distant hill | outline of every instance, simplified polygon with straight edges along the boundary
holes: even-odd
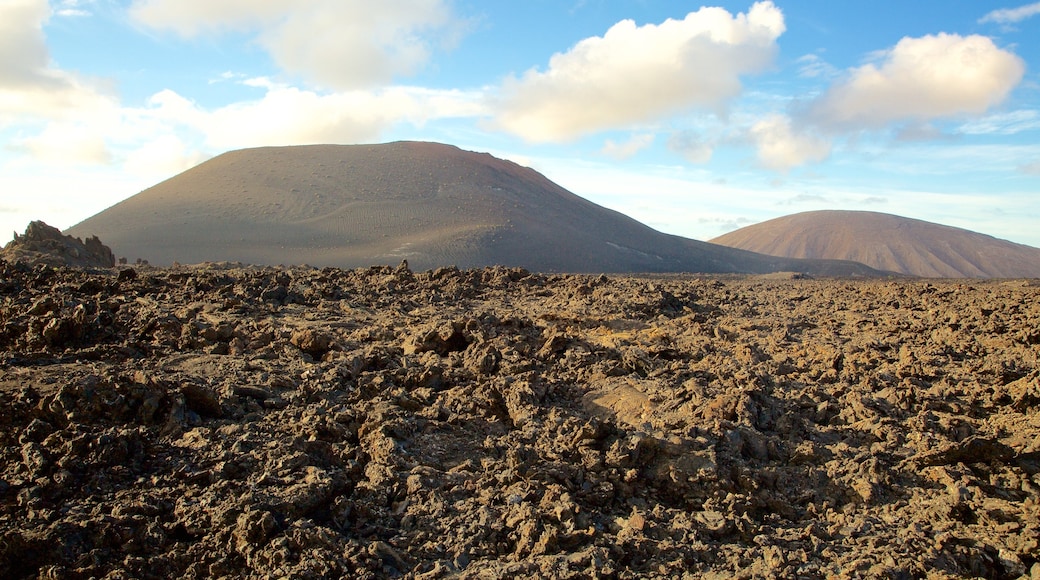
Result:
[[[877,269],[924,277],[981,278],[1027,278],[1040,277],[1040,249],[1011,242],[968,230],[878,212],[825,210],[800,213],[778,218],[743,228],[713,239],[712,243],[783,257],[800,258],[854,260]]]
[[[574,195],[533,170],[495,157],[437,143],[400,142],[378,145],[328,145],[257,148],[228,152],[148,189],[68,229],[66,233],[79,236],[98,235],[117,255],[161,265],[210,261],[350,267],[409,262],[414,270],[441,266],[478,267],[488,265],[520,266],[535,271],[599,272],[766,272],[793,271],[827,275],[876,275],[874,271],[859,264],[839,261],[802,261],[767,256],[660,233],[628,217]]]

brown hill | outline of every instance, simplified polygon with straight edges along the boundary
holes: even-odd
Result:
[[[413,268],[425,269],[448,265],[471,267],[506,265],[541,271],[600,272],[751,272],[795,271],[831,275],[869,275],[878,273],[851,262],[807,262],[765,256],[660,233],[630,218],[576,196],[535,171],[501,159],[435,143],[399,142],[380,145],[329,145],[257,148],[228,152],[142,192],[68,229],[71,235],[99,235],[121,256],[146,259],[157,265],[211,261],[353,267],[409,261]]]
[[[800,213],[778,218],[743,228],[713,239],[712,243],[778,256],[796,258],[853,260],[878,269],[925,277],[972,278],[1025,278],[1040,277],[1040,249],[1003,240],[968,230],[878,212],[825,210]]]

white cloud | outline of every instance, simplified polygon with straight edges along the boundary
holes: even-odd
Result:
[[[134,0],[129,10],[131,17],[141,23],[156,29],[171,29],[184,36],[191,37],[205,33],[217,33],[226,30],[243,30],[276,21],[288,11],[290,3],[282,0]],[[296,3],[303,7],[314,3],[312,0],[300,0]]]
[[[519,78],[509,78],[502,86],[496,125],[531,141],[563,141],[607,129],[627,127],[698,107],[719,110],[741,91],[740,76],[760,72],[772,64],[777,49],[776,40],[785,30],[783,15],[771,2],[758,2],[745,14],[732,15],[722,8],[704,8],[690,13],[681,21],[669,19],[659,25],[638,26],[631,20],[621,21],[610,28],[604,36],[584,39],[567,52],[554,55],[545,71],[531,70]]]
[[[192,148],[177,136],[168,134],[156,138],[139,146],[134,150],[127,154],[124,164],[124,170],[132,174],[151,178],[172,176],[182,172],[206,160],[207,156]]]
[[[34,157],[41,160],[61,164],[75,163],[92,164],[104,164],[111,161],[111,155],[100,132],[84,124],[50,123],[41,133],[21,140],[17,146],[25,149]]]
[[[42,28],[51,16],[51,10],[46,0],[8,0],[0,4],[0,129],[17,127],[20,135],[13,148],[51,159],[66,159],[77,162],[95,162],[108,158],[102,140],[91,134],[89,129],[98,119],[107,119],[118,104],[113,98],[99,91],[77,76],[54,67],[51,63]]]
[[[101,94],[74,75],[52,67],[42,27],[52,15],[47,0],[6,0],[0,4],[0,125],[25,120],[25,116],[52,118],[70,118],[87,111],[111,104],[111,98]]]
[[[780,115],[772,115],[758,122],[751,128],[750,135],[756,145],[759,160],[762,165],[773,170],[784,171],[809,162],[818,162],[828,158],[832,146],[827,140],[809,133],[796,131],[788,117]]]
[[[329,94],[322,94],[293,87],[271,84],[262,100],[237,103],[209,112],[200,112],[195,128],[204,133],[206,142],[220,150],[272,144],[284,145],[295,144],[356,142],[374,140],[387,128],[402,121],[420,125],[431,119],[478,116],[484,112],[479,96],[461,91],[441,91],[409,87],[390,87],[377,91],[353,91]],[[183,118],[191,118],[192,114],[182,114]]]
[[[653,134],[645,134],[640,134],[632,135],[628,141],[618,143],[611,139],[606,140],[601,153],[608,157],[618,160],[622,160],[630,158],[640,151],[650,146],[653,142],[655,138]]]
[[[56,71],[47,70],[41,72],[38,82],[15,85],[0,85],[0,128],[6,125],[21,124],[42,120],[72,120],[90,117],[118,106],[117,100],[99,91],[71,75]]]
[[[147,102],[149,106],[146,110],[139,112],[139,116],[145,117],[171,125],[185,125],[197,127],[203,126],[206,120],[204,112],[193,102],[170,89],[165,89],[149,97]]]
[[[218,151],[256,146],[362,142],[375,140],[386,130],[403,121],[420,127],[429,120],[457,117],[476,117],[486,113],[480,94],[448,90],[443,91],[412,87],[390,87],[376,91],[352,91],[325,94],[280,84],[265,78],[252,78],[241,82],[266,90],[258,100],[236,102],[222,107],[208,109],[169,89],[153,94],[144,108],[124,108],[98,126],[97,130],[127,154],[127,163],[137,168],[158,166],[161,151],[171,152],[168,166],[183,169],[184,160],[200,160],[201,151]],[[168,138],[156,139],[157,134]]]
[[[219,149],[230,149],[265,144],[289,145],[320,142],[365,141],[375,138],[388,121],[379,110],[372,111],[369,103],[363,102],[368,95],[363,93],[357,96],[346,94],[323,95],[291,87],[276,87],[268,91],[264,98],[258,101],[236,103],[216,110],[206,116],[206,141]]]
[[[1010,52],[996,47],[989,38],[976,35],[964,37],[950,33],[916,38],[904,38],[892,49],[884,52],[881,62],[868,64],[852,70],[847,79],[833,86],[809,106],[808,118],[818,125],[837,130],[877,129],[894,122],[912,120],[919,121],[968,114],[980,114],[1002,101],[1022,79],[1025,69],[1022,59]]]
[[[1040,14],[1040,1],[1015,8],[1007,8],[994,10],[988,13],[978,20],[979,23],[983,23],[992,22],[1000,24],[1009,24],[1016,23],[1036,15]]]
[[[43,30],[44,24],[51,18],[52,12],[47,0],[3,0],[0,4],[0,125],[25,115],[51,116],[76,111],[96,105],[99,99],[108,99],[99,94],[82,79],[52,66]]]
[[[384,84],[399,76],[413,73],[427,62],[434,49],[452,42],[464,25],[454,17],[447,0],[382,0],[378,2],[363,0],[136,0],[130,12],[137,21],[156,29],[169,29],[188,37],[206,33],[218,33],[228,30],[255,32],[258,40],[282,69],[321,87],[345,90]]]
[[[46,45],[42,29],[43,25],[50,17],[51,11],[46,0],[5,0],[0,6],[0,90],[7,92],[43,85],[50,89],[59,87],[63,80],[48,68],[50,58]],[[0,106],[11,97],[0,96]]]
[[[83,164],[121,164],[124,170],[140,175],[179,170],[214,151],[250,146],[373,140],[395,123],[406,122],[421,125],[431,118],[484,115],[485,111],[480,96],[460,91],[442,91],[400,86],[371,91],[357,90],[327,93],[298,89],[261,78],[242,81],[265,90],[262,98],[208,110],[168,88],[158,92],[142,107],[127,107],[113,96],[98,91],[83,78],[52,65],[43,29],[56,10],[85,10],[94,6],[89,0],[66,0],[54,3],[54,10],[46,0],[1,0],[0,5],[0,130],[5,131],[9,150],[42,161]],[[423,40],[405,38],[424,22],[441,22],[432,15],[446,10],[441,0],[406,0],[370,6],[355,1],[303,0],[296,2],[261,0],[242,2],[213,0],[170,3],[163,0],[140,2],[133,8],[139,18],[169,16],[169,26],[185,33],[196,32],[191,26],[232,26],[256,24],[252,19],[281,18],[299,4],[311,16],[325,9],[329,20],[323,31],[340,26],[340,34],[353,37],[357,31],[349,26],[369,26],[366,38],[406,47]],[[290,21],[281,22],[282,28],[269,24],[267,31],[289,31]],[[353,22],[343,31],[341,22]]]
[[[941,34],[914,38],[904,38],[890,49],[872,53],[870,63],[850,70],[822,94],[795,111],[794,117],[772,116],[757,122],[749,132],[758,149],[759,162],[765,167],[780,171],[828,157],[831,146],[825,139],[865,131],[896,127],[895,139],[901,141],[932,140],[949,137],[930,122],[950,118],[979,116],[1004,100],[1023,78],[1025,66],[1020,57],[996,46],[987,37]],[[960,134],[1011,134],[1036,128],[1040,123],[1035,111],[1025,110],[990,115],[962,123]],[[830,73],[820,68],[822,62],[814,54],[800,58],[802,76]]]

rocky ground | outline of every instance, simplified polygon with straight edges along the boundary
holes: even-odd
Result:
[[[746,278],[545,276],[514,269],[410,271],[406,267],[353,270],[247,268],[231,265],[89,272],[0,262],[0,438],[0,578],[332,577],[777,578],[1040,577],[1040,286],[1021,281],[961,282]]]

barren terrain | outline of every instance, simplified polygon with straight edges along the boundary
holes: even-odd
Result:
[[[823,210],[798,213],[751,225],[712,239],[711,243],[777,256],[797,258],[852,260],[880,270],[922,277],[965,278],[1040,278],[1040,249],[959,228],[884,213],[864,211]]]
[[[1040,366],[1040,287],[1026,282],[820,280],[773,277],[629,277],[542,275],[507,268],[414,272],[403,266],[345,270],[246,268],[234,264],[92,272],[0,263],[0,431],[4,453],[0,481],[0,578],[322,578],[488,578],[499,577],[620,578],[1040,577]]]

